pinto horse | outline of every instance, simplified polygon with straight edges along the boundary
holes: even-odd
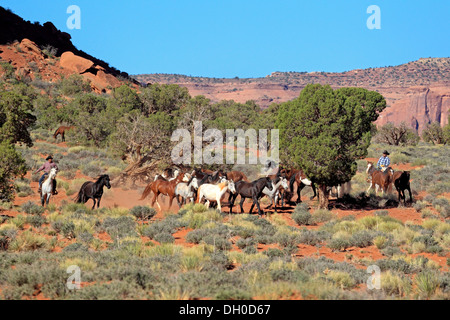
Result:
[[[169,209],[172,205],[172,202],[176,195],[175,190],[177,184],[183,181],[185,182],[189,181],[185,173],[180,172],[177,177],[173,180],[169,181],[160,179],[158,179],[150,183],[145,189],[140,199],[138,200],[144,200],[152,191],[154,194],[151,205],[154,207],[155,201],[161,211],[161,207],[157,199],[160,194],[169,196]]]
[[[56,141],[58,135],[61,135],[62,139],[62,142],[65,142],[65,132],[77,128],[74,126],[60,126],[55,132],[53,136]]]
[[[402,198],[404,202],[405,207],[406,205],[406,196],[404,190],[408,190],[410,197],[411,204],[413,200],[410,185],[410,172],[408,171],[395,171],[393,177],[394,186],[395,186],[398,193],[398,202],[400,203]]]
[[[368,162],[368,166],[367,167],[366,172],[369,176],[370,185],[366,193],[368,195],[371,189],[375,189],[375,193],[377,194],[380,187],[383,195],[387,192],[390,185],[393,181],[394,171],[390,166],[383,172],[376,169],[372,162]]]
[[[94,209],[96,204],[96,200],[98,200],[97,204],[97,208],[99,208],[101,199],[103,194],[103,187],[106,186],[109,190],[111,187],[110,180],[109,176],[105,174],[99,177],[96,182],[89,181],[84,183],[81,187],[79,192],[74,200],[77,203],[86,203],[90,199],[92,199],[94,203],[91,209]]]
[[[294,188],[294,183],[297,183],[297,193],[298,199],[297,197],[296,203],[301,203],[301,190],[306,186],[311,186],[314,193],[314,195],[309,199],[312,200],[317,196],[316,192],[316,188],[314,184],[314,182],[307,178],[303,171],[299,169],[295,174],[291,176],[290,181],[290,188],[293,192]]]
[[[238,195],[242,196],[240,202],[241,213],[244,213],[243,204],[246,198],[251,198],[253,202],[249,213],[251,214],[254,207],[256,204],[258,211],[258,213],[261,217],[263,213],[261,209],[258,200],[262,197],[263,193],[263,189],[266,188],[270,191],[274,190],[273,189],[272,180],[268,177],[264,177],[259,179],[252,182],[238,181],[235,185],[236,192],[232,196],[230,204],[230,214],[232,213],[232,209],[235,201]]]

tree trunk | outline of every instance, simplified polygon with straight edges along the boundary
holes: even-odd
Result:
[[[329,200],[328,197],[329,195],[327,191],[327,186],[325,185],[319,185],[318,189],[319,193],[319,209],[328,209]]]

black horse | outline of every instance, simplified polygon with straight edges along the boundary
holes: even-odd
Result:
[[[109,175],[101,175],[95,183],[90,181],[84,183],[81,187],[77,197],[73,200],[77,203],[86,203],[90,199],[92,199],[94,203],[92,209],[94,209],[96,204],[96,199],[98,200],[97,204],[97,208],[99,208],[102,195],[103,195],[103,187],[105,186],[109,189],[111,188]]]
[[[252,182],[247,182],[242,180],[235,183],[236,193],[232,195],[232,198],[230,204],[230,214],[232,213],[232,209],[238,194],[241,196],[240,206],[241,210],[241,213],[244,213],[243,204],[246,198],[251,198],[253,202],[250,210],[249,214],[251,214],[254,207],[256,205],[258,210],[258,214],[262,217],[263,212],[260,207],[258,200],[263,196],[262,190],[266,187],[271,191],[273,190],[272,182],[270,177],[265,177],[259,179]]]

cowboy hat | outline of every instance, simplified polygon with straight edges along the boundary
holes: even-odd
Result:
[[[388,151],[386,149],[383,153],[383,154],[390,155]]]
[[[46,159],[46,160],[53,159],[53,158],[50,154]]]

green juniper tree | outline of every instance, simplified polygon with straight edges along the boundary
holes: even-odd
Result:
[[[11,200],[13,197],[13,184],[12,179],[16,176],[26,174],[26,166],[24,161],[19,152],[16,151],[15,146],[16,143],[21,143],[29,146],[33,145],[32,140],[28,131],[28,128],[35,123],[36,119],[31,113],[33,108],[29,98],[12,91],[10,92],[0,91],[0,157],[2,160],[0,163],[0,200]]]
[[[356,172],[357,167],[356,160],[365,157],[370,143],[372,133],[373,123],[378,117],[380,112],[386,108],[386,102],[382,95],[376,92],[360,88],[343,88],[334,90],[329,86],[314,84],[305,87],[298,98],[280,106],[276,127],[280,129],[280,151],[281,159],[286,163],[302,169],[309,178],[319,185],[320,208],[328,208],[327,186],[335,185],[349,181]]]

